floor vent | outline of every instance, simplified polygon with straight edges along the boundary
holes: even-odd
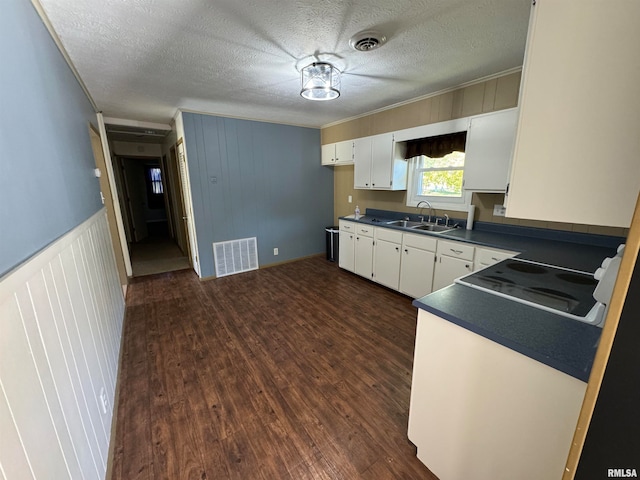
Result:
[[[223,242],[213,243],[214,257],[217,277],[221,277],[239,273],[258,269],[257,241],[256,237],[248,238]]]

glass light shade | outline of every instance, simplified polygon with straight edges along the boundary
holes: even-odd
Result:
[[[300,93],[303,98],[320,101],[334,99],[340,97],[340,73],[335,67],[328,63],[322,62],[315,62],[303,68],[301,72],[302,78],[302,88]]]

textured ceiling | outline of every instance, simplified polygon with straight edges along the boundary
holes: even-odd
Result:
[[[39,0],[97,106],[106,116],[167,124],[179,109],[275,122],[317,127],[428,94],[522,65],[531,0],[179,0]],[[300,68],[313,61],[314,57],[334,64],[343,72],[340,98],[326,102],[311,102],[300,97]],[[375,50],[361,53],[349,47],[349,38],[362,30],[377,29],[387,36],[387,43]]]

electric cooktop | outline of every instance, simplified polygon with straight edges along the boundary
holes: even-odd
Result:
[[[456,283],[485,291],[505,298],[583,321],[590,315],[597,306],[593,294],[598,282],[591,273],[583,272],[514,258],[506,260],[477,272],[466,275],[456,280]]]

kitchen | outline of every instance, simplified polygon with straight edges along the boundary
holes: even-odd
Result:
[[[572,189],[571,194],[575,196],[569,201],[564,198],[551,195],[545,190],[543,196],[539,190],[535,192],[538,207],[545,216],[553,214],[553,218],[536,217],[536,212],[529,212],[530,218],[541,218],[533,225],[548,228],[561,227],[555,223],[562,224],[563,229],[567,229],[567,224],[571,224],[568,228],[578,230],[586,228],[588,233],[609,233],[609,228],[613,229],[612,233],[616,236],[626,236],[626,229],[629,225],[630,216],[628,208],[633,208],[627,197],[623,198],[618,195],[629,191],[621,182],[633,182],[635,175],[627,175],[620,179],[620,175],[616,175],[616,183],[609,181],[606,172],[600,172],[597,188],[602,188],[604,193],[594,203],[592,191],[597,191],[590,182],[589,187],[581,186],[586,192],[581,192],[577,181],[568,186]],[[488,112],[491,110],[484,110],[484,104],[494,104],[488,109],[499,110],[496,106],[497,99],[502,97],[503,92],[508,92],[504,95],[511,98],[504,103],[512,107],[517,105],[517,93],[519,89],[520,75],[518,71],[507,74],[505,79],[495,78],[487,80],[485,85],[481,88],[476,85],[470,85],[454,91],[443,93],[439,96],[424,101],[430,105],[429,109],[419,109],[423,112],[429,111],[429,121],[446,121],[459,113],[464,115]],[[353,187],[353,168],[348,166],[333,167],[333,182],[334,190],[333,194],[334,206],[333,218],[323,219],[323,224],[337,223],[338,217],[352,214],[355,205],[359,205],[362,209],[373,208],[384,210],[416,213],[415,208],[406,206],[403,192],[396,192],[356,191]],[[429,123],[421,120],[408,124],[404,124],[405,119],[410,119],[411,115],[400,115],[400,121],[390,126],[382,127],[377,123],[388,123],[391,119],[382,114],[374,114],[369,118],[364,118],[361,123],[356,120],[348,122],[344,125],[327,126],[322,132],[322,144],[363,137],[379,133],[393,131]],[[622,131],[626,128],[634,129],[637,124],[635,120],[637,114],[629,111],[629,105],[634,103],[613,95],[606,98],[613,104],[608,106],[615,112],[614,119],[605,116],[605,111],[599,119],[602,125],[613,126]],[[493,216],[494,205],[502,204],[502,193],[480,193],[474,195],[473,203],[476,207],[476,221],[492,220],[498,223],[506,222],[509,217]],[[626,171],[628,166],[624,161],[633,161],[637,156],[637,151],[631,147],[631,151],[613,152],[606,152],[610,155],[614,152],[618,155],[612,155],[619,164],[611,160],[612,169]],[[593,131],[596,126],[591,125],[592,130],[586,129],[584,123],[580,123],[580,132],[564,133],[569,138],[583,140],[585,150],[590,150],[591,146],[587,145],[587,139],[597,138]],[[572,152],[556,152],[555,154],[565,159],[588,156]],[[633,134],[604,132],[597,130],[608,138],[618,138],[618,134],[625,138],[633,138]],[[481,111],[477,110],[478,101],[469,103],[472,112],[467,112],[464,99],[468,100],[481,97]],[[585,168],[583,173],[580,167],[570,167],[573,172],[579,172],[586,177],[597,169],[591,168]],[[571,123],[583,122],[585,115],[579,110],[572,113],[575,117]],[[335,133],[340,131],[342,127],[346,128],[362,129],[356,133],[351,134],[343,133]],[[533,186],[545,184],[530,177],[531,172],[525,171],[525,178],[529,178]],[[619,213],[626,214],[627,223],[611,217]],[[440,210],[439,214],[446,213],[453,218],[460,218],[451,210]],[[614,143],[612,149],[628,147],[624,142]],[[399,107],[394,116],[413,107]],[[629,75],[625,80],[634,84],[636,76]],[[633,91],[633,88],[621,88],[615,93]],[[211,238],[203,243],[210,252],[211,244]],[[204,177],[205,182],[213,183],[212,175]],[[593,215],[588,222],[584,220],[585,211],[589,215]],[[609,225],[604,228],[599,226],[585,227],[579,225]],[[499,88],[501,93],[494,95],[491,101],[491,90],[498,92]],[[518,190],[514,185],[512,195],[519,195]],[[608,78],[600,81],[607,83],[617,79]],[[566,172],[559,172],[557,176],[561,178],[566,176]],[[320,151],[315,155],[319,165],[320,159]],[[601,93],[601,84],[596,88],[597,93]],[[513,85],[503,90],[505,83]],[[348,204],[349,195],[352,195],[352,203]],[[603,152],[599,152],[598,159],[603,158]],[[540,158],[548,158],[552,156],[543,154]],[[527,224],[534,220],[518,221]],[[593,182],[593,179],[585,178],[581,180]],[[518,209],[518,201],[516,197],[514,205]],[[543,179],[547,182],[548,172],[542,172],[547,176]],[[624,117],[624,112],[629,113],[629,118]],[[520,187],[527,190],[527,183]],[[603,72],[615,70],[603,68]],[[3,377],[3,382],[8,381],[8,377]],[[585,205],[594,206],[586,210]],[[617,208],[624,203],[625,208]],[[513,91],[515,95],[516,103],[512,102],[514,98]],[[583,72],[580,78],[586,78]],[[23,138],[20,136],[15,137],[19,140]],[[191,134],[197,139],[192,130]],[[10,384],[4,383],[5,388]],[[591,71],[588,78],[592,78]],[[201,252],[205,252],[204,245]],[[332,131],[336,134],[331,137]],[[437,107],[431,109],[436,103]],[[568,94],[563,92],[563,97]],[[589,108],[595,108],[592,104]],[[187,149],[189,141],[187,137]],[[328,170],[332,167],[324,167]],[[538,222],[544,222],[541,226]],[[594,79],[594,83],[599,83]],[[567,109],[570,114],[571,109]]]

